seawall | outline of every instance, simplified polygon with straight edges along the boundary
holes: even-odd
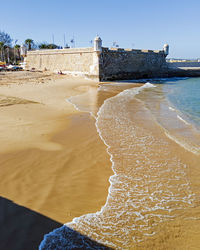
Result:
[[[184,67],[185,69],[185,67],[192,68],[200,68],[200,62],[194,61],[188,61],[184,62],[185,61],[181,62],[167,62],[167,66],[170,68],[178,68],[176,67],[180,68]]]
[[[167,69],[166,76],[169,77],[200,77],[200,62],[186,61],[188,62],[173,62],[167,63]]]

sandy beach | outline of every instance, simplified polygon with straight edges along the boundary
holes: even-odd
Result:
[[[160,126],[153,115],[154,111],[169,120],[170,115],[159,111],[163,104],[163,97],[158,87],[153,90],[149,84],[136,96],[137,90],[146,86],[138,83],[105,83],[100,85],[96,82],[59,75],[37,72],[17,72],[0,75],[0,139],[1,143],[0,152],[0,209],[0,220],[8,231],[3,230],[2,238],[4,243],[3,248],[7,248],[12,241],[16,249],[25,249],[31,245],[32,249],[37,248],[44,235],[65,223],[68,229],[86,236],[95,241],[115,249],[198,249],[199,241],[199,156],[166,135],[164,127]],[[66,239],[71,243],[79,235]],[[173,119],[182,133],[184,129]],[[30,231],[32,239],[28,237]]]
[[[11,200],[16,204],[37,212],[59,223],[66,223],[76,217],[86,213],[98,211],[105,202],[109,185],[108,177],[112,174],[110,158],[106,151],[106,147],[98,136],[95,125],[95,120],[87,113],[77,111],[72,104],[65,100],[71,96],[80,94],[91,88],[97,88],[98,84],[96,82],[63,76],[37,72],[14,72],[12,73],[5,73],[0,75],[0,114],[1,118],[0,129],[0,140],[1,144],[0,151],[0,193],[1,197]]]

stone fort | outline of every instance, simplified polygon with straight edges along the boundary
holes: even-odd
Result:
[[[76,76],[81,76],[94,79],[98,81],[134,79],[157,77],[161,77],[166,70],[167,66],[166,61],[166,57],[169,52],[169,46],[164,44],[163,50],[142,50],[134,49],[112,48],[107,48],[102,46],[102,41],[100,37],[96,37],[94,40],[94,46],[89,48],[78,48],[56,49],[49,49],[30,51],[27,52],[26,63],[26,69],[29,70],[33,69],[42,71],[61,72],[65,74]]]

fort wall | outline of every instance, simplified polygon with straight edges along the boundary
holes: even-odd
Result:
[[[28,51],[26,59],[26,69],[29,70],[34,69],[44,71],[58,72],[61,71],[66,74],[77,76],[81,76],[93,78],[99,80],[99,52],[94,51],[93,48],[70,48],[68,49],[48,49],[42,50]]]
[[[141,50],[129,49],[114,49],[102,48],[102,51],[100,59],[100,79],[103,80],[127,79],[132,79],[152,77],[157,77],[161,76],[166,68],[166,63],[164,51]]]
[[[150,50],[123,49],[117,48],[110,49],[108,48],[102,47],[102,41],[100,37],[96,37],[94,40],[94,48],[79,48],[57,49],[48,49],[44,50],[28,51],[26,61],[26,69],[33,69],[44,71],[58,72],[61,71],[67,74],[87,77],[95,79],[99,81],[127,79],[134,79],[154,77],[162,77],[167,67],[166,61],[165,59],[169,50],[169,45],[164,45],[164,49],[156,51]]]

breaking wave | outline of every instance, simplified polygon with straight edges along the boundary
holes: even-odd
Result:
[[[173,138],[166,134],[151,112],[147,107],[141,98],[136,98],[140,93],[154,87],[152,83],[147,83],[140,87],[126,89],[118,94],[107,99],[104,102],[100,107],[97,113],[93,112],[89,106],[82,106],[78,97],[72,97],[68,100],[79,110],[87,112],[91,112],[96,119],[96,127],[99,135],[105,144],[112,163],[112,169],[114,174],[109,179],[110,185],[106,202],[100,211],[74,218],[72,222],[64,224],[69,228],[89,237],[94,240],[111,248],[120,249],[132,249],[133,246],[138,246],[146,239],[153,236],[157,233],[157,226],[161,223],[165,221],[173,220],[176,216],[180,216],[185,209],[192,207],[195,203],[195,197],[191,190],[190,182],[187,173],[187,164],[176,155],[175,151],[177,144],[172,142]],[[106,90],[109,86],[103,85],[100,89]],[[84,99],[88,97],[86,93]]]
[[[106,100],[97,113],[96,125],[98,132],[108,149],[111,159],[114,175],[110,177],[110,186],[106,203],[99,212],[91,214],[84,215],[78,218],[74,218],[72,222],[66,225],[110,247],[121,249],[127,249],[135,244],[156,233],[154,226],[163,221],[172,219],[180,210],[192,205],[193,197],[185,170],[186,166],[170,149],[169,141],[160,138],[148,128],[155,125],[151,115],[141,102],[134,97],[144,89],[154,87],[152,83],[147,83],[141,87],[125,90],[117,95]],[[140,126],[141,118],[148,123],[148,126]],[[137,121],[138,112],[143,112],[139,116]]]

